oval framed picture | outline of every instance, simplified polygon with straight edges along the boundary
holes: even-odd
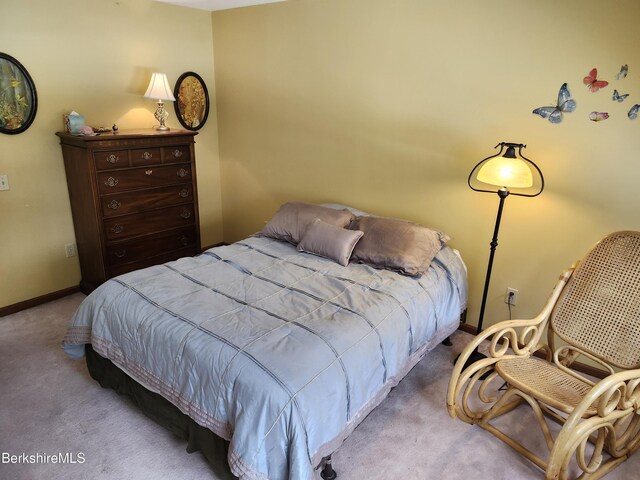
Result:
[[[191,72],[184,72],[178,79],[174,91],[174,96],[176,100],[174,103],[176,114],[182,126],[189,130],[198,130],[204,125],[207,119],[209,111],[209,103],[208,90],[203,80],[197,73]]]
[[[28,129],[35,117],[37,109],[37,95],[34,83],[26,69],[14,58],[7,54],[0,52],[0,132],[7,134],[18,134]]]

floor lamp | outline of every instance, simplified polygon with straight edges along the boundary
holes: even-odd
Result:
[[[536,164],[522,155],[522,151],[527,145],[502,142],[493,148],[501,147],[497,154],[487,157],[475,166],[468,177],[468,185],[473,190],[479,192],[498,194],[499,198],[499,203],[493,235],[490,245],[490,252],[479,316],[476,332],[477,336],[482,330],[483,320],[495,253],[498,242],[498,235],[505,199],[510,195],[529,197],[535,197],[543,191],[544,185],[544,179],[542,173]],[[465,367],[485,356],[476,349],[466,362]]]

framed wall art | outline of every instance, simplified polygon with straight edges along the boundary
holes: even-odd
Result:
[[[207,119],[209,111],[209,103],[208,90],[203,80],[197,73],[191,72],[184,72],[178,79],[174,91],[174,96],[176,100],[174,103],[176,114],[182,126],[189,130],[198,130],[204,125]]]
[[[25,131],[31,124],[35,117],[37,109],[37,96],[35,86],[32,79],[26,69],[14,58],[7,54],[0,52],[0,133],[15,134]]]

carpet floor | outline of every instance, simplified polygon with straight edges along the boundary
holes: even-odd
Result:
[[[72,314],[85,296],[79,293],[0,319],[0,479],[27,480],[185,479],[231,479],[224,457],[220,459],[220,465],[211,467],[199,453],[187,454],[185,443],[143,415],[128,399],[100,386],[89,376],[84,361],[72,361],[62,351],[60,343]],[[453,347],[439,346],[427,355],[353,433],[332,457],[339,480],[399,479],[442,480],[475,479],[506,480],[543,478],[542,472],[484,430],[450,418],[446,412],[445,396],[453,359],[471,338],[466,334],[456,331]],[[532,450],[542,452],[543,441],[524,409],[511,428],[531,441]],[[638,454],[607,476],[607,480],[640,479],[640,456]],[[43,458],[60,454],[77,463],[44,462]]]

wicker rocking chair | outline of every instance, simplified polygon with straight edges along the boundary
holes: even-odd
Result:
[[[486,429],[544,470],[546,479],[596,479],[602,477],[624,461],[640,447],[640,232],[623,231],[610,234],[602,240],[580,261],[562,275],[541,313],[532,320],[509,320],[492,325],[480,334],[464,349],[454,367],[448,390],[447,405],[451,416]],[[541,428],[549,453],[546,461],[489,422],[509,412],[520,415],[515,409],[525,402],[530,405]],[[571,369],[577,357],[587,357],[607,372],[602,380],[594,381]],[[464,365],[470,354],[486,339],[490,339],[488,357],[477,361],[465,369]],[[562,425],[554,440],[548,419]],[[546,326],[548,345],[538,343]],[[496,388],[506,384],[506,390]]]

